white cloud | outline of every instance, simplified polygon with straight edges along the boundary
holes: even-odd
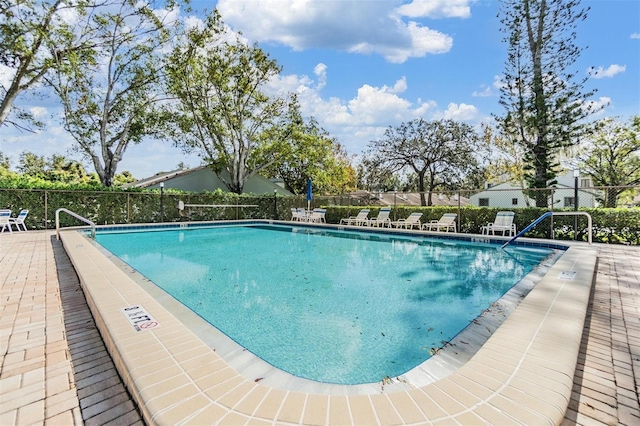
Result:
[[[478,117],[478,109],[474,106],[463,103],[459,104],[453,103],[449,103],[447,110],[443,114],[443,119],[449,119],[459,121],[467,121],[475,119]]]
[[[297,51],[312,48],[325,48],[361,54],[379,54],[391,63],[402,63],[413,57],[423,57],[428,54],[447,53],[454,43],[450,36],[412,21],[404,22],[395,7],[400,1],[350,1],[277,0],[263,1],[219,0],[217,7],[225,22],[244,34],[249,39],[260,42],[273,42],[288,46]],[[447,5],[443,0],[438,9],[443,9]]]
[[[318,63],[314,68],[314,73],[318,79],[317,87],[318,91],[325,87],[327,79],[326,73],[327,67],[324,63]]]
[[[400,97],[391,89],[386,86],[381,88],[371,86],[366,84],[358,89],[356,97],[349,101],[348,105],[351,112],[356,123],[371,125],[382,123],[386,120],[392,119],[395,121],[406,113],[410,107],[411,103],[407,100]]]
[[[290,91],[297,93],[303,115],[313,117],[352,154],[359,154],[366,149],[368,142],[383,137],[385,129],[421,117],[429,120],[446,118],[461,121],[473,121],[481,118],[478,110],[475,106],[463,103],[458,104],[450,103],[445,111],[438,110],[438,105],[434,100],[412,99],[403,96],[409,89],[409,83],[405,77],[401,77],[391,84],[379,86],[364,84],[359,87],[350,99],[341,99],[334,97],[323,97],[321,91],[330,81],[330,70],[323,64],[318,64],[314,69],[315,78],[304,75],[280,75],[270,83],[270,90],[274,93],[283,93]]]
[[[29,111],[36,119],[39,118],[44,117],[47,113],[47,109],[43,107],[39,106],[34,106],[29,109]]]
[[[597,67],[598,68],[591,67],[586,71],[591,77],[596,79],[605,78],[610,78],[618,74],[626,71],[626,65],[622,65],[612,64],[606,69],[601,66]]]
[[[13,68],[8,67],[4,64],[0,64],[0,85],[6,89],[8,89],[11,83],[12,78],[15,74],[15,69]]]
[[[481,84],[480,86],[481,90],[479,91],[474,91],[472,94],[473,97],[488,97],[493,96],[493,92],[490,86],[484,85],[486,84]]]
[[[414,0],[410,3],[398,7],[397,12],[401,15],[414,18],[418,17],[439,18],[467,18],[471,16],[470,5],[474,1],[464,0]]]
[[[640,39],[640,33],[632,33],[630,36],[631,39]]]
[[[600,116],[604,115],[605,108],[611,104],[611,97],[601,97],[596,100],[591,100],[584,102],[584,110],[596,111],[595,116]]]
[[[76,8],[72,7],[62,7],[58,9],[53,18],[55,20],[66,24],[72,26],[79,22],[79,15]]]
[[[164,22],[169,23],[177,22],[176,21],[181,18],[181,9],[175,5],[173,8],[169,9],[160,8],[156,9],[153,9],[153,13],[156,17]]]
[[[494,79],[493,84],[492,84],[495,89],[500,90],[504,87],[505,87],[505,83],[502,79],[502,76],[500,75],[494,75]]]

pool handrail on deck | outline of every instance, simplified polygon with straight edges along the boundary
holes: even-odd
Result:
[[[77,219],[86,223],[91,226],[91,238],[95,238],[96,230],[96,224],[88,219],[72,211],[65,208],[58,208],[55,212],[55,216],[56,236],[57,240],[60,240],[60,228],[59,213],[62,212],[66,213]]]
[[[547,212],[545,213],[535,220],[516,235],[506,242],[500,247],[502,249],[523,235],[543,220],[548,217],[563,215],[585,215],[588,219],[588,243],[592,245],[592,230],[593,228],[591,215],[585,212],[573,211],[575,212]]]

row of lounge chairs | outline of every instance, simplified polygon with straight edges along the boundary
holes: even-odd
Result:
[[[370,209],[361,209],[357,215],[341,219],[339,223],[343,225],[360,226],[367,226],[410,229],[420,229],[430,231],[436,231],[457,232],[457,213],[444,213],[440,219],[422,223],[420,220],[423,214],[419,212],[412,213],[405,219],[400,219],[396,221],[392,221],[390,217],[391,207],[384,207],[379,210],[377,217],[369,218]],[[488,235],[496,235],[496,232],[501,232],[503,236],[507,235],[512,236],[516,235],[516,226],[513,222],[515,213],[508,211],[498,212],[494,221],[489,223],[481,228],[481,233]],[[298,221],[326,223],[325,217],[326,209],[316,209],[309,211],[302,209],[291,208],[292,220]]]
[[[409,229],[413,229],[414,227],[421,230],[421,224],[420,220],[423,214],[418,212],[412,213],[405,219],[400,219],[396,221],[391,221],[390,216],[391,208],[381,208],[376,218],[369,218],[368,215],[371,209],[361,209],[357,215],[341,219],[340,224],[347,225],[363,226],[390,227]]]
[[[392,221],[389,216],[391,208],[381,208],[376,218],[367,218],[371,209],[363,209],[355,216],[341,219],[340,224],[360,226],[375,226],[390,227],[409,229],[415,228],[430,231],[436,231],[457,232],[457,213],[444,213],[440,219],[422,223],[421,222],[422,213],[418,212],[411,213],[406,219],[401,219],[397,221]],[[494,221],[482,227],[482,234],[487,234],[496,235],[496,232],[500,232],[504,235],[514,236],[516,233],[516,226],[513,222],[515,216],[514,212],[498,212]]]

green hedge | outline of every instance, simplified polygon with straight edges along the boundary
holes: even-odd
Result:
[[[291,208],[308,206],[304,196],[286,197],[240,195],[219,191],[208,193],[186,193],[170,190],[161,195],[159,191],[129,192],[109,190],[105,191],[32,189],[18,189],[0,188],[0,208],[9,208],[16,214],[22,209],[30,209],[26,222],[28,229],[51,229],[55,227],[55,210],[64,207],[100,225],[109,224],[172,222],[191,220],[198,221],[240,219],[274,219],[287,220],[291,218]],[[597,208],[579,210],[588,213],[593,217],[593,242],[640,245],[640,208],[620,209]],[[394,206],[391,213],[392,221],[408,217],[410,213],[418,211],[423,212],[422,223],[438,219],[445,213],[455,213],[459,215],[460,223],[459,231],[463,233],[480,233],[481,227],[494,219],[497,212],[505,209],[491,208],[444,206],[425,207],[415,206]],[[543,221],[527,233],[527,237],[574,240],[574,216],[557,216]],[[371,208],[370,217],[376,217],[381,206],[333,206],[334,197],[314,197],[311,207],[327,207],[326,219],[328,223],[339,223],[342,218],[356,215],[361,208]],[[515,212],[515,221],[518,231],[524,228],[547,211],[540,207],[507,209]],[[180,200],[187,204],[224,205],[257,205],[257,207],[189,208],[181,215],[177,205]],[[577,240],[586,241],[588,233],[586,217],[579,216]],[[83,223],[63,212],[60,216],[61,226],[77,226]],[[160,208],[162,198],[163,216]],[[277,213],[273,208],[277,204]]]

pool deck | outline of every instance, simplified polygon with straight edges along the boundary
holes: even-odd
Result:
[[[258,376],[254,381],[238,376],[219,356],[141,292],[130,293],[119,285],[128,278],[107,264],[91,260],[91,248],[75,237],[64,242],[79,252],[74,262],[81,275],[102,283],[87,294],[89,303],[101,313],[96,320],[98,326],[116,329],[105,338],[106,346],[121,348],[114,361],[129,372],[125,379],[142,405],[138,413],[118,376],[93,323],[69,259],[52,232],[0,234],[0,276],[2,300],[0,323],[1,366],[0,377],[0,424],[141,424],[141,414],[149,422],[162,424],[183,423],[259,424],[449,424],[453,423],[640,424],[639,392],[640,380],[640,247],[594,245],[598,259],[594,287],[575,289],[556,279],[553,286],[542,287],[523,302],[524,309],[516,311],[474,358],[453,375],[434,384],[414,387],[410,390],[350,395],[328,395],[288,391],[265,385]],[[151,331],[134,332],[120,308],[140,300],[162,326]],[[591,251],[578,246],[571,263],[584,261]],[[573,363],[566,353],[565,347],[574,348]],[[540,303],[551,294],[554,304]],[[104,291],[118,292],[117,301]],[[519,316],[525,326],[513,327]],[[507,346],[521,346],[520,355]]]

